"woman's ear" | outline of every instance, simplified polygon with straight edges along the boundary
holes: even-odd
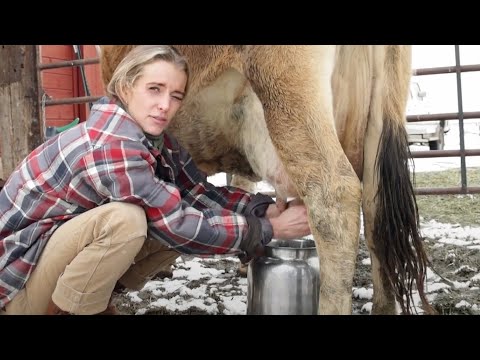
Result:
[[[129,88],[123,87],[118,91],[118,96],[122,103],[126,106],[128,106],[128,101],[130,94],[131,90]]]

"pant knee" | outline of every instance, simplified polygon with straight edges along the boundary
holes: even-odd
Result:
[[[126,240],[132,240],[143,236],[142,245],[147,235],[147,221],[145,212],[143,208],[134,204],[119,202],[115,202],[108,204],[109,208],[108,225],[116,232],[122,235],[122,238],[126,238]],[[129,235],[125,237],[126,233]]]

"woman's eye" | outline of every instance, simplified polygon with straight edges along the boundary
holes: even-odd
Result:
[[[155,92],[159,92],[160,90],[160,88],[158,87],[150,87],[150,90]]]
[[[183,101],[183,97],[179,96],[172,96],[173,98],[179,101]]]

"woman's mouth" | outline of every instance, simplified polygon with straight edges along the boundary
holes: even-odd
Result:
[[[167,122],[167,118],[162,116],[151,116],[155,121],[156,122],[162,124],[168,123]]]

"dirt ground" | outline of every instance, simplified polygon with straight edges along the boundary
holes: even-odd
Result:
[[[446,315],[475,314],[480,314],[480,278],[478,275],[472,282],[471,278],[478,274],[480,269],[480,250],[470,249],[466,247],[445,244],[441,244],[434,239],[427,238],[425,242],[426,250],[431,263],[432,274],[427,277],[427,296],[432,304],[439,314]],[[363,265],[361,259],[368,258],[368,252],[363,241],[357,259],[357,268],[354,280],[354,288],[371,287],[371,272],[370,265]],[[362,313],[361,310],[367,301],[356,297],[354,290],[353,305],[353,313]]]
[[[186,302],[192,297],[188,290],[200,289],[205,295],[201,300],[208,305],[214,303],[218,304],[216,314],[223,315],[230,315],[224,304],[225,298],[241,297],[246,302],[247,279],[239,274],[239,262],[232,258],[220,259],[201,259],[188,256],[182,256],[173,268],[174,278],[166,277],[163,273],[149,283],[157,283],[154,289],[147,287],[137,292],[129,292],[125,289],[122,293],[114,295],[114,303],[122,314],[129,315],[160,315],[164,314],[173,315],[206,315],[212,313],[198,307],[189,305],[186,310],[178,309],[169,309],[168,305],[162,306],[151,306],[152,302],[162,297],[168,300],[177,297],[175,302],[179,304]],[[217,282],[212,282],[212,276],[203,276],[198,279],[188,280],[188,260],[196,260],[202,267],[215,270]],[[185,281],[185,285],[181,286],[177,289],[166,294],[163,290],[170,289],[174,281]],[[186,275],[177,275],[177,272],[182,272]],[[217,286],[222,279],[221,286]]]
[[[217,314],[221,315],[238,314],[245,314],[246,306],[247,279],[238,274],[239,262],[232,258],[219,260],[194,258],[206,272],[200,278],[191,280],[187,279],[189,269],[188,262],[178,262],[174,267],[174,278],[157,278],[152,281],[155,286],[146,287],[140,292],[124,292],[115,296],[115,304],[123,314],[151,315],[168,314]],[[445,315],[480,314],[480,250],[454,245],[442,244],[435,239],[426,238],[425,243],[434,272],[427,277],[427,296],[439,313]],[[372,282],[368,252],[362,239],[357,259],[357,266],[353,286],[352,297],[353,303],[352,314],[370,314],[371,307]],[[235,313],[230,305],[236,302],[243,311]],[[186,305],[194,297],[199,301],[197,306]],[[178,285],[175,291],[170,290],[176,281],[183,281],[183,285]],[[208,271],[215,275],[209,276]],[[173,308],[172,301],[177,305]],[[445,279],[438,277],[435,272]]]

